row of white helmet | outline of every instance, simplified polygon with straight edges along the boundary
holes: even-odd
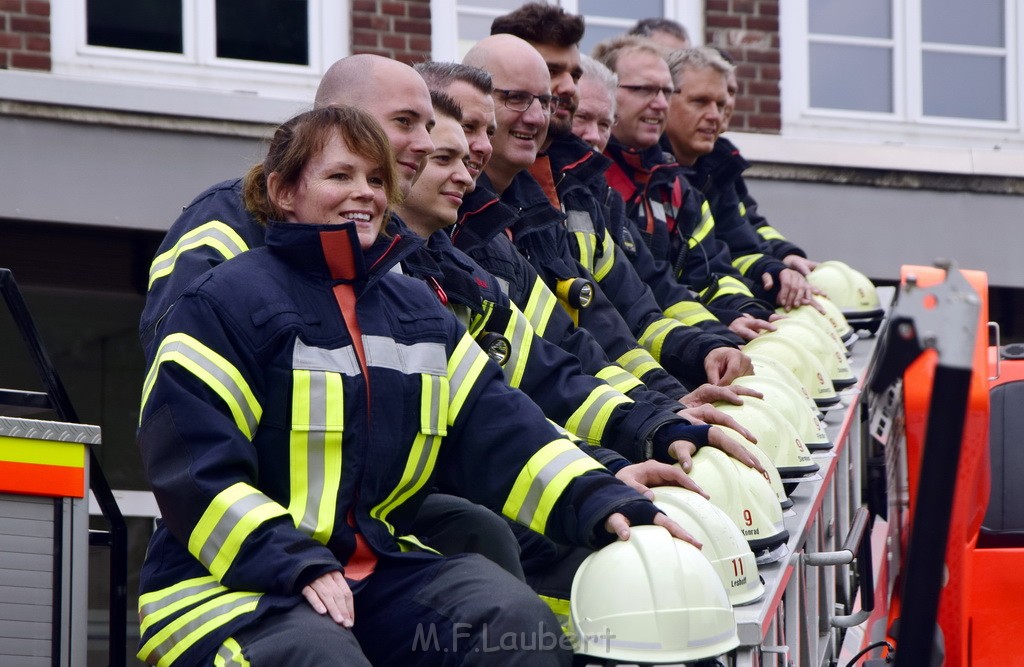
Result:
[[[763,334],[744,347],[754,366],[755,375],[738,378],[734,383],[760,391],[764,399],[744,397],[742,406],[719,402],[714,406],[731,415],[758,439],[755,445],[733,429],[722,428],[753,455],[767,472],[763,475],[714,448],[702,447],[694,456],[690,475],[711,498],[677,487],[655,488],[655,503],[704,545],[701,551],[656,527],[636,527],[629,542],[616,542],[590,556],[577,571],[571,594],[571,621],[578,652],[610,660],[632,662],[684,662],[714,657],[739,646],[733,607],[758,601],[765,591],[757,567],[787,556],[789,535],[784,525],[783,510],[793,505],[788,496],[802,479],[813,478],[818,469],[810,452],[833,447],[818,417],[839,402],[838,392],[857,383],[846,356],[857,339],[855,328],[876,331],[884,312],[870,280],[841,262],[821,262],[808,279],[830,297],[819,299],[825,314],[809,306],[797,308],[775,323],[778,331]]]

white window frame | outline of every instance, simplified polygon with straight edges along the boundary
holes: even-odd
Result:
[[[458,0],[431,0],[432,30],[432,58],[437,61],[449,62],[462,60],[458,42]],[[680,22],[685,26],[694,44],[703,44],[704,26],[704,0],[663,0],[664,8],[664,17]],[[492,9],[486,7],[487,0],[469,0],[463,3],[473,8],[468,11],[473,15],[497,17],[512,11],[506,8]],[[636,22],[631,19],[619,19],[603,16],[586,16],[585,21],[589,24],[604,26],[621,27],[625,31]],[[568,12],[578,14],[579,0],[548,0],[562,7]],[[525,4],[530,0],[522,0],[520,4]]]
[[[348,0],[309,0],[308,12],[310,62],[306,66],[218,58],[215,54],[215,4],[207,0],[183,0],[183,54],[175,54],[93,46],[86,43],[86,0],[54,0],[51,9],[52,50],[53,74],[80,80],[93,80],[150,87],[213,91],[252,97],[311,101],[323,72],[336,60],[348,54],[350,41],[350,13]]]
[[[893,39],[845,38],[830,38],[830,42],[857,45],[893,45],[894,89],[892,113],[864,112],[811,108],[809,98],[808,50],[811,39],[808,33],[808,2],[780,2],[780,33],[782,78],[783,82],[781,96],[783,135],[787,137],[812,139],[864,141],[869,137],[871,141],[900,145],[971,147],[1000,147],[1024,148],[1024,129],[1021,117],[1021,97],[1024,93],[1024,69],[1021,65],[1020,42],[1024,37],[1024,0],[1006,0],[1006,20],[1010,35],[1004,49],[972,47],[963,49],[943,45],[943,50],[950,52],[994,54],[1004,56],[1006,64],[1007,119],[1002,121],[944,118],[923,115],[921,56],[924,45],[921,38],[920,0],[893,0]]]

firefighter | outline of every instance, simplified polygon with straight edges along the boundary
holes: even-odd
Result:
[[[477,43],[466,55],[465,62],[489,71],[494,79],[497,123],[493,155],[480,180],[520,213],[511,227],[513,241],[553,291],[559,292],[563,285],[587,285],[587,304],[574,303],[571,290],[560,297],[582,326],[599,338],[611,358],[617,359],[638,341],[670,372],[690,387],[705,382],[726,384],[750,366],[743,354],[731,343],[665,318],[642,286],[631,304],[620,293],[618,305],[612,303],[589,271],[574,259],[566,236],[565,215],[552,205],[555,194],[550,177],[543,186],[529,172],[547,139],[549,120],[558,113],[561,98],[551,95],[551,80],[546,62],[529,43],[507,34],[495,34]],[[571,115],[560,120],[570,137]],[[629,321],[623,319],[622,312],[628,313]]]
[[[767,299],[771,281],[778,280],[781,284],[777,299],[778,304],[787,310],[804,303],[813,304],[812,288],[797,270],[791,269],[772,255],[769,245],[753,228],[742,213],[736,182],[744,167],[742,159],[726,140],[720,138],[722,122],[728,102],[728,76],[735,71],[714,49],[703,47],[672,52],[668,57],[668,65],[678,92],[672,96],[665,133],[677,161],[692,168],[686,177],[707,200],[714,218],[716,236],[724,241],[729,248],[733,265],[741,274],[750,278],[756,292]]]
[[[479,555],[445,558],[420,545],[409,531],[418,505],[434,484],[503,510],[504,514],[560,541],[590,547],[629,537],[629,525],[660,524],[682,539],[686,532],[555,431],[529,399],[501,382],[500,371],[421,281],[390,270],[420,241],[381,233],[388,210],[400,196],[387,138],[371,115],[353,108],[327,106],[300,115],[278,128],[264,162],[251,169],[244,182],[246,207],[268,223],[267,245],[218,266],[190,285],[157,327],[158,344],[143,392],[139,438],[148,477],[164,518],[150,543],[140,582],[141,658],[151,663],[188,665],[247,661],[251,664],[460,664],[484,651],[502,650],[501,664],[568,664],[572,656],[549,612],[527,587]]]

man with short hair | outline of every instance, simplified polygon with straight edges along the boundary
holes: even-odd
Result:
[[[728,99],[728,76],[735,69],[713,49],[701,47],[671,53],[668,57],[669,69],[679,92],[672,96],[665,133],[672,147],[672,153],[680,164],[691,168],[686,177],[707,200],[714,218],[716,236],[728,245],[733,267],[753,283],[755,294],[768,300],[777,291],[775,302],[787,310],[799,305],[813,303],[812,288],[798,271],[791,269],[771,255],[767,243],[760,238],[740,212],[740,201],[734,184],[739,164],[718,140],[721,133],[721,124]],[[771,289],[776,282],[780,287],[776,290]],[[721,146],[716,154],[715,145]]]
[[[627,32],[626,34],[645,38],[669,51],[690,48],[691,44],[688,32],[683,25],[670,19],[662,18],[646,18],[638,21],[636,25]]]
[[[579,96],[576,112],[573,117],[572,132],[591,147],[597,153],[602,153],[611,135],[611,131],[616,121],[616,109],[614,92],[618,83],[617,76],[602,64],[585,54],[581,54],[581,63],[582,75],[577,84]]]

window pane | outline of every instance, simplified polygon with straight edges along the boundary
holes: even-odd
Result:
[[[580,44],[580,49],[582,53],[590,53],[596,44],[606,39],[618,36],[626,32],[630,28],[626,27],[618,27],[600,26],[590,24],[586,26],[584,37]]]
[[[888,48],[867,47],[827,44],[810,44],[810,103],[811,107],[876,112],[893,112],[892,50]]]
[[[303,65],[309,64],[307,0],[217,0],[216,7],[217,40],[216,51],[218,57],[226,58]]]
[[[87,43],[91,45],[172,53],[183,53],[183,43],[182,6],[180,1],[158,0],[87,0]]]
[[[474,43],[490,35],[490,27],[494,17],[488,16],[478,16],[460,13],[458,17],[458,35],[460,42],[467,41],[467,42]]]
[[[1004,46],[1004,26],[1005,12],[1003,0],[973,0],[966,2],[959,0],[922,0],[922,33],[924,41],[931,42],[996,47]]]
[[[638,20],[644,18],[662,18],[664,13],[664,5],[663,0],[630,0],[626,2],[619,0],[579,0],[579,13],[588,16],[597,16],[617,18],[626,18]]]
[[[882,38],[892,38],[892,17],[891,0],[861,0],[854,2],[847,0],[809,0],[808,8],[809,18],[809,31],[813,33]]]
[[[1006,97],[1004,83],[1004,61],[1001,57],[925,52],[923,56],[923,109],[924,115],[985,120],[1006,120]]]

